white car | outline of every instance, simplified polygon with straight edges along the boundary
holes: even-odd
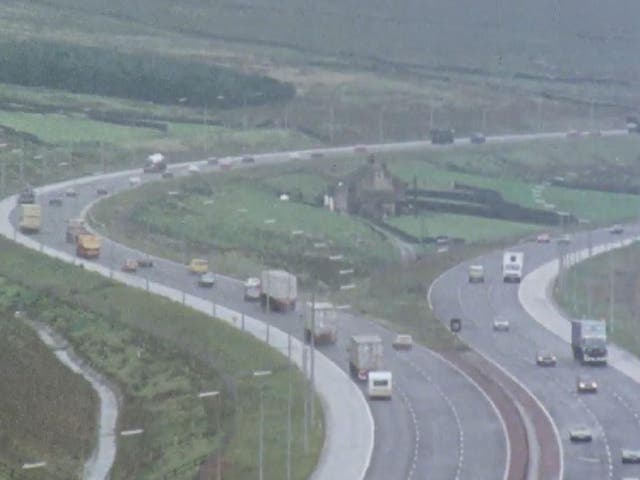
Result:
[[[468,273],[468,282],[473,283],[477,282],[480,283],[484,282],[484,269],[482,265],[470,265]]]
[[[368,395],[370,399],[386,399],[390,400],[392,397],[392,373],[388,371],[370,371],[368,374]]]
[[[508,320],[503,318],[495,318],[493,322],[493,330],[496,331],[500,331],[504,332],[509,331],[510,326]]]
[[[198,173],[200,172],[200,168],[196,165],[194,164],[190,164],[187,169],[189,173]]]
[[[411,350],[413,345],[413,341],[411,335],[405,334],[398,334],[392,343],[392,347],[396,350]]]
[[[622,449],[621,457],[622,461],[622,463],[640,463],[640,450],[636,449]]]
[[[580,425],[570,429],[569,433],[569,437],[571,442],[592,442],[592,433],[589,427],[584,425]]]
[[[140,184],[141,182],[141,181],[140,177],[136,176],[131,176],[133,177],[129,177],[129,185],[132,186],[136,186]]]

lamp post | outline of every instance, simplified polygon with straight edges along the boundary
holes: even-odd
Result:
[[[202,392],[198,394],[198,398],[208,398],[215,397],[217,402],[216,409],[216,433],[220,434],[221,430],[220,420],[221,400],[222,402],[220,391],[209,391],[207,392]],[[217,480],[222,480],[221,457],[221,451],[222,443],[220,440],[220,445],[218,448],[218,453],[216,463],[216,476]]]
[[[263,470],[264,450],[264,384],[263,381],[260,385],[260,394],[259,417],[259,438],[258,461],[259,480],[264,480]],[[272,372],[269,370],[263,370],[261,371],[254,371],[252,375],[256,378],[271,376]]]

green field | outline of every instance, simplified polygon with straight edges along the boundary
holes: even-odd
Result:
[[[102,277],[47,258],[0,239],[0,273],[11,284],[7,304],[59,329],[71,342],[79,354],[117,383],[124,396],[120,422],[122,428],[144,428],[143,436],[123,439],[113,472],[113,479],[193,478],[197,465],[223,445],[223,469],[227,478],[249,479],[256,477],[256,429],[259,386],[251,377],[252,371],[268,369],[274,372],[265,383],[265,470],[270,478],[284,477],[288,367],[286,359],[259,341],[228,326],[176,303],[116,284]],[[302,441],[303,383],[301,375],[294,370],[292,478],[305,479],[313,469],[322,444],[323,427],[321,414],[309,434],[310,450],[304,454]],[[222,391],[221,403],[204,401],[197,398],[198,393],[210,390]],[[221,417],[221,429],[217,428],[217,413]]]
[[[0,383],[2,390],[0,397],[0,478],[11,478],[2,476],[4,469],[16,468],[25,463],[46,460],[48,473],[52,479],[77,478],[96,442],[96,420],[99,403],[97,396],[88,382],[71,371],[56,359],[53,352],[40,340],[32,329],[14,316],[13,301],[20,291],[4,277],[0,277],[0,364],[4,365],[0,370]]]
[[[609,333],[613,341],[634,354],[640,356],[640,330],[638,326],[640,319],[640,299],[638,287],[640,283],[640,264],[638,260],[640,252],[640,245],[636,244],[607,254],[603,254],[582,262],[571,268],[562,280],[557,282],[554,291],[554,298],[566,313],[575,318],[593,318],[610,320],[611,304],[613,300],[613,324],[608,322]],[[611,287],[611,278],[613,278],[613,298]]]
[[[463,215],[430,213],[417,216],[399,216],[389,219],[388,223],[418,238],[429,236],[446,236],[464,239],[467,243],[487,243],[495,240],[514,239],[531,233],[544,227],[529,224],[513,222]]]

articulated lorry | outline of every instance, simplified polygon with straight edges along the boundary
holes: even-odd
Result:
[[[305,310],[305,326],[304,333],[306,342],[310,344],[312,337],[315,345],[322,344],[335,343],[337,339],[337,311],[332,303],[324,302],[307,302]]]
[[[19,228],[22,233],[36,233],[40,231],[41,225],[41,207],[37,204],[22,204],[20,210],[20,215]]]
[[[297,295],[297,280],[296,276],[285,271],[281,270],[267,270],[262,272],[261,277],[261,291],[260,298],[262,307],[270,310],[283,311],[290,311],[295,310]]]
[[[98,258],[100,254],[101,246],[101,242],[99,238],[95,235],[88,233],[82,233],[77,236],[76,249],[76,253],[78,257],[90,259]]]
[[[370,372],[378,371],[382,368],[383,352],[383,345],[380,336],[376,335],[355,335],[351,337],[349,347],[349,361],[350,371],[353,376],[362,381],[366,381]]]
[[[607,365],[607,347],[606,322],[598,320],[571,320],[571,342],[574,358],[578,360],[584,365]]]

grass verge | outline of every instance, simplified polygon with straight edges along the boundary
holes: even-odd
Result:
[[[265,474],[272,478],[284,478],[288,371],[286,359],[258,341],[228,326],[173,302],[125,287],[71,265],[63,264],[0,239],[0,274],[17,287],[9,305],[26,311],[32,316],[55,327],[73,343],[78,353],[115,381],[121,388],[124,398],[119,428],[144,428],[144,435],[122,439],[112,479],[193,478],[199,464],[222,445],[222,464],[225,478],[250,479],[257,475],[257,435],[259,387],[250,372],[269,369],[274,373],[265,383]],[[316,464],[323,437],[322,418],[311,428],[309,452],[303,452],[303,413],[302,376],[295,370],[293,389],[293,478],[306,479]],[[222,393],[221,402],[198,399],[197,394],[205,390],[218,390]],[[218,413],[222,427],[217,429]]]
[[[95,445],[96,419],[99,404],[97,396],[88,382],[70,370],[56,359],[53,352],[41,341],[33,330],[14,316],[12,299],[21,291],[6,278],[2,277],[0,281],[0,390],[0,479],[4,469],[18,468],[25,463],[45,461],[47,474],[53,480],[81,478],[85,461]]]
[[[613,323],[608,322],[610,338],[617,344],[636,355],[640,355],[640,264],[637,259],[640,252],[640,245],[636,244],[586,260],[573,267],[555,283],[554,297],[562,309],[572,318],[593,318],[609,320],[613,302]]]

